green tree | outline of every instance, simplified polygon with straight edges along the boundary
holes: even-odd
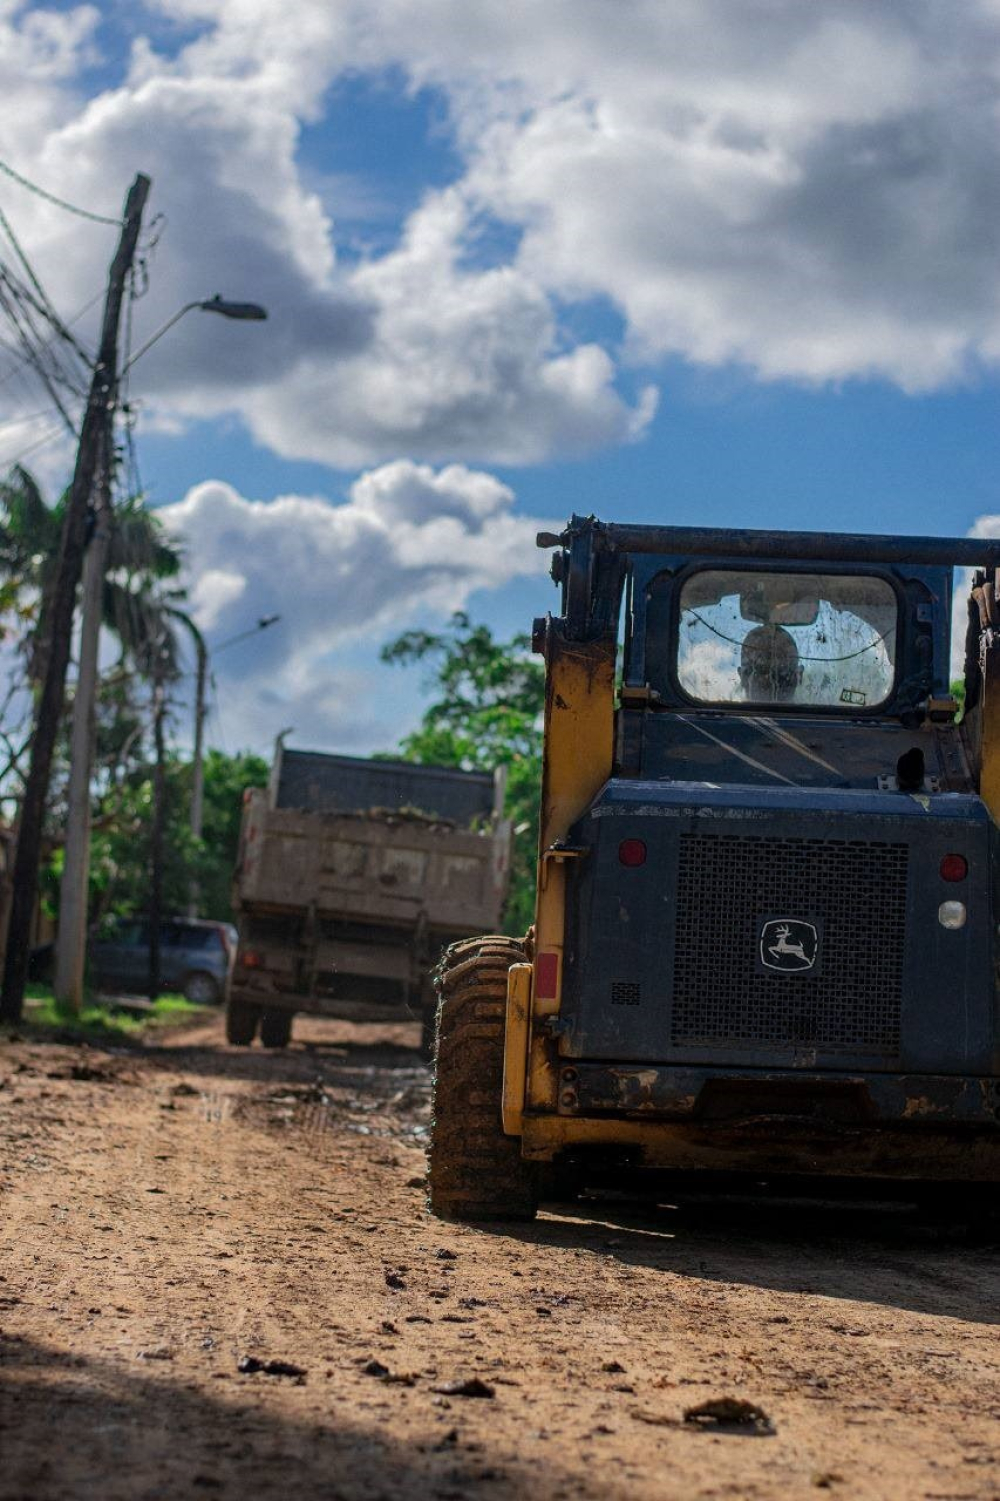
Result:
[[[199,882],[201,916],[226,921],[232,918],[231,885],[235,864],[244,790],[266,784],[269,768],[261,757],[246,753],[230,756],[212,749],[205,757],[204,823],[203,838],[195,841],[190,828],[191,763],[172,754],[166,760],[166,822],[164,843],[163,908],[165,916],[186,911],[192,877]],[[128,915],[148,909],[149,852],[155,808],[154,765],[143,765],[131,770],[121,785],[110,790],[95,814],[91,866],[91,919],[98,922],[108,915]]]
[[[200,892],[201,915],[228,920],[232,917],[231,888],[235,865],[244,794],[247,789],[267,786],[270,765],[262,758],[249,752],[230,756],[212,749],[206,755],[204,767],[204,826],[197,874]]]
[[[0,484],[0,558],[8,604],[21,628],[19,634],[25,653],[28,679],[36,685],[44,670],[44,630],[49,592],[56,568],[66,498],[65,494],[51,507],[47,504],[35,479],[22,466],[15,466]]]
[[[0,484],[0,569],[3,575],[3,600],[19,602],[21,619],[29,623],[29,677],[37,682],[44,667],[44,641],[49,591],[54,577],[67,498],[66,492],[49,507],[34,476],[17,465]],[[122,501],[114,510],[107,560],[107,576],[103,605],[104,625],[118,638],[123,652],[137,660],[151,637],[162,631],[160,591],[163,581],[176,578],[182,563],[182,550],[166,536],[158,518],[147,509],[138,495]]]
[[[403,665],[426,663],[433,669],[430,683],[435,696],[416,730],[404,737],[399,746],[404,758],[415,762],[491,771],[500,764],[507,768],[506,811],[515,828],[511,886],[504,914],[505,931],[521,935],[533,921],[541,773],[541,751],[544,666],[530,655],[530,638],[519,634],[508,641],[498,641],[486,625],[473,625],[465,612],[457,612],[444,632],[408,631],[383,647],[380,655],[385,662]]]

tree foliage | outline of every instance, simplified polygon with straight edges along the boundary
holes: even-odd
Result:
[[[247,788],[266,784],[269,768],[263,758],[247,753],[232,756],[210,749],[204,760],[203,835],[196,841],[190,827],[192,764],[176,755],[169,755],[166,766],[166,816],[163,883],[165,915],[186,912],[192,880],[197,880],[199,890],[199,916],[227,921],[232,919],[231,887],[236,858],[243,794]],[[154,767],[146,763],[135,768],[118,787],[111,788],[95,809],[91,853],[90,922],[97,923],[109,915],[129,915],[147,910],[154,806]]]
[[[177,604],[183,596],[175,587],[183,552],[137,495],[120,500],[111,516],[102,607],[102,625],[119,648],[119,660],[98,687],[98,738],[95,779],[98,788],[116,777],[141,746],[136,734],[148,685],[153,676],[176,677],[178,654],[176,624],[192,627]],[[50,593],[54,582],[67,499],[66,492],[49,506],[34,476],[16,465],[0,483],[0,638],[15,648],[19,671],[11,671],[0,699],[0,804],[13,812],[31,736],[34,700],[45,670]],[[69,703],[49,789],[50,827],[59,827],[68,761]]]
[[[457,612],[443,633],[415,630],[404,633],[381,649],[382,660],[401,665],[427,664],[431,669],[429,685],[434,695],[417,729],[402,739],[399,749],[406,760],[492,772],[499,764],[507,768],[506,812],[515,829],[511,887],[504,915],[505,931],[520,935],[533,922],[537,834],[540,800],[542,715],[544,699],[544,668],[530,653],[530,639],[520,634],[507,641],[496,640],[488,626],[473,624],[465,612]]]

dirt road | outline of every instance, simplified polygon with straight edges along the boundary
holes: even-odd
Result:
[[[785,1211],[759,1204],[702,1209],[591,1201],[548,1212],[532,1227],[451,1228],[428,1217],[421,1192],[429,1087],[406,1028],[373,1033],[313,1022],[287,1054],[227,1049],[215,1022],[122,1052],[13,1040],[0,1045],[0,1358],[0,1498],[19,1498],[325,1498],[702,1498],[845,1497],[980,1501],[1000,1496],[1000,1275],[994,1250],[896,1212]],[[720,1396],[752,1403],[767,1417],[731,1430],[683,1422],[684,1409]],[[284,1362],[302,1374],[240,1369],[240,1362]],[[446,1390],[473,1379],[479,1397]]]

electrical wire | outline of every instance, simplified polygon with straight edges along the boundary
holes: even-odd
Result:
[[[4,211],[0,207],[0,224],[5,232],[39,299],[38,310],[49,321],[57,336],[65,340],[85,364],[92,366],[93,361],[60,318],[29,261]]]
[[[5,347],[17,355],[16,363],[4,375],[0,376],[0,386],[4,385],[16,375],[29,361],[29,357],[17,350],[5,340],[0,339],[0,346]],[[66,323],[67,327],[71,326],[79,321],[105,295],[105,290],[102,286]],[[42,350],[46,350],[58,339],[58,334],[54,333],[40,346]],[[88,364],[92,365],[93,362],[88,355]]]
[[[79,396],[83,395],[80,373],[74,368],[63,363],[56,347],[56,338],[64,339],[69,345],[70,351],[78,357],[89,373],[93,368],[93,363],[85,352],[77,346],[74,337],[63,328],[57,314],[44,303],[39,302],[9,268],[0,261],[0,280],[16,304],[21,318],[29,327],[32,343],[29,359],[37,366],[47,361],[47,368],[51,376],[74,391]],[[37,323],[36,318],[41,318],[56,331],[55,336],[45,337]]]
[[[106,216],[79,207],[42,188],[25,177],[0,159],[0,171],[23,187],[45,200],[67,211],[87,220],[120,228],[124,222],[122,218]]]
[[[0,270],[0,306],[7,315],[9,322],[20,339],[29,363],[41,380],[70,433],[75,435],[75,425],[53,383],[52,372],[45,367],[32,340],[35,331],[16,295]]]
[[[0,227],[13,248],[17,260],[27,279],[0,258],[0,308],[16,338],[21,354],[17,364],[3,376],[3,383],[27,366],[40,381],[68,430],[76,436],[76,425],[58,388],[71,393],[75,401],[86,399],[81,366],[89,372],[93,367],[92,359],[59,315],[28,258],[6,214],[0,207]],[[61,343],[64,352],[80,362],[79,366],[67,364],[59,347]]]

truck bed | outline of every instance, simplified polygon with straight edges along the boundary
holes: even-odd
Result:
[[[283,911],[310,909],[318,916],[382,924],[395,928],[423,925],[451,936],[495,928],[506,888],[509,842],[507,826],[477,832],[423,817],[376,813],[318,813],[286,808],[268,808],[266,793],[255,790],[248,799],[238,886],[240,906]]]

